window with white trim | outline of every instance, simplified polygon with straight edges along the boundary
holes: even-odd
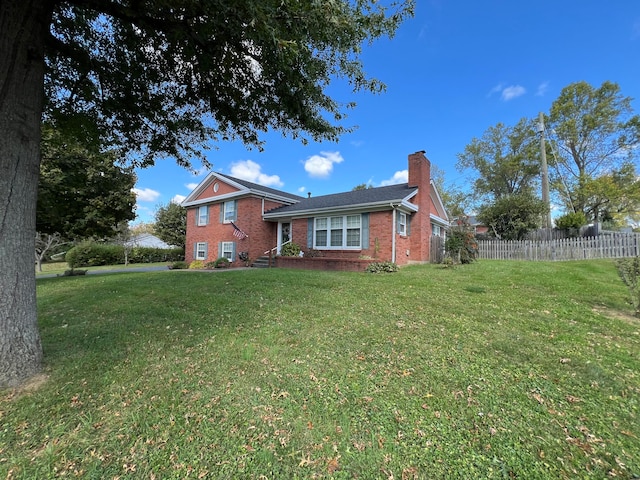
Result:
[[[198,242],[197,244],[196,242],[195,255],[195,259],[198,260],[206,260],[207,256],[207,243],[205,242]]]
[[[199,226],[203,226],[208,224],[208,206],[200,206],[199,208],[198,206],[197,217],[197,225]]]
[[[350,215],[326,217],[319,217],[314,219],[314,248],[323,249],[357,249],[361,248],[361,238],[362,226],[361,215]]]
[[[407,235],[407,217],[406,213],[400,212],[398,212],[398,234],[405,236]]]
[[[234,261],[234,242],[222,242],[221,244],[221,248],[220,257],[222,257],[226,258],[230,261]]]
[[[224,202],[224,206],[223,223],[229,223],[233,222],[236,218],[236,202],[232,200],[233,201],[228,201]]]
[[[432,235],[436,236],[440,236],[441,234],[441,229],[440,225],[432,224]]]

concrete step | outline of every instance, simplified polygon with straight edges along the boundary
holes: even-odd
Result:
[[[262,256],[254,260],[254,261],[251,265],[252,267],[257,268],[268,268],[269,266],[269,257],[267,256]],[[272,268],[276,266],[275,263],[275,258],[273,258],[271,266]]]

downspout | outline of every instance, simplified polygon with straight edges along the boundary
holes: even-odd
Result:
[[[396,258],[396,207],[391,203],[390,205],[392,209],[392,255],[391,262],[395,264]]]

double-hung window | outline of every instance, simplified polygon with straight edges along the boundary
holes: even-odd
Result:
[[[207,243],[205,242],[197,242],[195,248],[195,255],[194,255],[196,260],[206,260],[207,256]]]
[[[209,214],[209,207],[207,206],[199,206],[197,212],[197,225],[199,226],[203,226],[208,224]]]
[[[228,201],[224,202],[223,207],[223,223],[228,223],[232,222],[236,220],[236,201]]]
[[[234,261],[235,246],[234,242],[221,242],[219,256],[222,257],[226,258],[230,261]]]
[[[398,234],[405,236],[407,235],[407,217],[406,213],[400,212],[398,212]]]
[[[362,227],[361,215],[345,215],[343,216],[320,217],[315,218],[314,227],[314,248],[323,249],[357,249],[361,248],[361,235]]]

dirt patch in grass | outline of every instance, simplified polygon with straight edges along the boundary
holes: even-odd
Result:
[[[26,380],[23,384],[8,391],[5,400],[14,400],[20,398],[25,395],[38,391],[43,385],[45,385],[49,378],[49,376],[41,373],[42,374],[37,374]]]
[[[607,317],[613,319],[625,321],[627,323],[636,326],[640,326],[640,318],[634,316],[626,312],[621,311],[613,309],[607,307],[602,305],[592,307],[593,312]]]

